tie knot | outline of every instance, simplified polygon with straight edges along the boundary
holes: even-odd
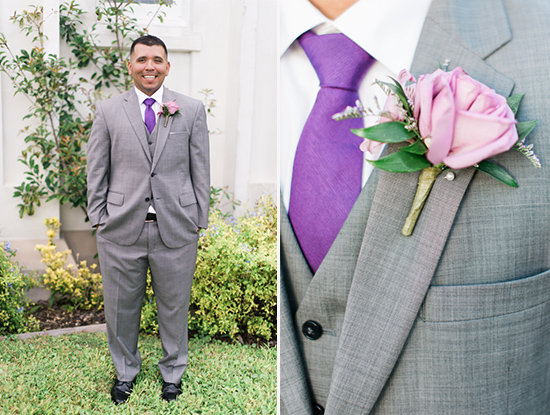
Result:
[[[155,99],[151,98],[146,98],[143,102],[146,106],[150,107],[156,102]]]
[[[313,31],[308,31],[301,36],[298,40],[307,55],[319,78],[321,87],[329,87],[354,90],[358,90],[360,84],[365,74],[375,60],[370,55],[345,35],[340,33],[321,35],[316,35]]]

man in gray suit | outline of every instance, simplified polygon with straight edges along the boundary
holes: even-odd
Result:
[[[149,269],[158,307],[159,329],[164,355],[158,366],[163,377],[162,398],[173,401],[181,392],[181,379],[187,366],[188,352],[187,324],[191,285],[196,263],[199,229],[207,227],[210,185],[209,166],[209,146],[205,111],[202,102],[174,92],[163,86],[164,79],[169,73],[170,65],[165,44],[157,37],[146,35],[135,40],[131,48],[128,69],[134,81],[134,88],[114,98],[98,103],[87,150],[88,198],[88,215],[92,226],[97,227],[97,242],[102,274],[109,348],[117,376],[110,395],[116,404],[127,401],[141,364],[140,353],[137,347],[141,308],[146,286],[147,273]],[[165,103],[168,108],[162,112]]]
[[[518,189],[509,188],[472,168],[454,171],[452,176],[439,175],[414,231],[409,238],[400,233],[415,193],[419,173],[403,174],[373,171],[321,265],[313,272],[303,256],[287,214],[281,219],[280,336],[280,406],[282,414],[493,414],[550,414],[550,167],[550,91],[547,73],[550,62],[550,2],[539,0],[433,0],[428,3],[414,46],[410,69],[414,76],[433,72],[442,61],[451,60],[450,68],[461,65],[471,76],[504,96],[524,92],[525,96],[517,116],[520,121],[540,120],[528,139],[541,159],[543,169],[536,169],[518,152],[512,150],[491,159],[506,168],[520,185]],[[367,9],[377,2],[358,2],[343,14],[330,17],[334,26],[360,44],[361,36],[379,21],[378,30],[388,26],[404,43],[417,32],[399,30],[409,24],[407,2],[399,9],[378,17]],[[300,16],[311,27],[301,27],[296,36],[322,22],[320,14],[306,15],[307,2],[298,0]],[[378,62],[391,47],[384,33],[367,50]],[[283,46],[291,45],[282,57],[281,78],[283,89],[291,73],[283,62],[293,50],[300,54],[299,45],[290,38]],[[290,2],[282,1],[281,34],[290,26],[287,20]],[[284,89],[281,108],[296,114],[299,101],[286,102]],[[352,17],[360,16],[362,27],[345,29]],[[282,113],[281,131],[289,127]],[[325,7],[330,1],[311,1]],[[287,82],[296,89],[305,84]],[[401,56],[409,53],[403,45]],[[288,149],[280,148],[283,158]]]

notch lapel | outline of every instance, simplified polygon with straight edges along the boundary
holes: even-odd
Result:
[[[171,126],[173,121],[173,116],[168,117],[167,123],[165,128],[165,115],[159,115],[157,122],[157,142],[155,150],[155,155],[152,166],[151,170],[154,170],[161,156],[167,141],[169,134],[171,130]],[[161,103],[161,107],[164,102],[172,101],[176,102],[176,95],[172,91],[165,87],[163,95],[163,103]]]
[[[123,94],[124,101],[123,108],[135,134],[149,162],[151,162],[151,157],[147,142],[147,139],[144,126],[144,122],[141,115],[137,94],[135,92],[133,88]]]
[[[463,197],[475,172],[474,168],[455,171],[456,179],[449,182],[439,175],[411,237],[401,236],[401,229],[414,198],[419,173],[401,174],[381,171],[372,204],[350,291],[338,350],[336,355],[326,410],[328,414],[352,413],[367,414],[371,412],[397,361],[412,327],[436,269]],[[423,29],[411,71],[415,76],[433,71],[447,59],[451,60],[451,67],[460,66],[473,77],[506,97],[512,92],[514,82],[496,71],[483,60],[510,40],[510,31],[503,6],[500,0],[457,2],[434,0]],[[494,29],[496,23],[499,34],[489,39],[477,39],[473,36],[481,28]],[[461,25],[461,21],[466,21],[466,29]],[[395,151],[397,147],[392,145],[389,151]]]

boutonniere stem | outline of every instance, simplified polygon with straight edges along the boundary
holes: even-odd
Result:
[[[417,188],[413,203],[402,230],[402,235],[409,236],[412,234],[418,218],[429,195],[437,177],[443,170],[433,166],[422,169],[418,181]]]

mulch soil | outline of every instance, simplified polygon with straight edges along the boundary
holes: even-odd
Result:
[[[88,325],[105,323],[104,311],[86,310],[75,310],[70,312],[65,309],[62,304],[59,303],[53,304],[50,308],[47,301],[38,301],[36,304],[37,309],[31,313],[38,320],[40,331],[83,326]]]
[[[70,312],[65,309],[61,303],[55,303],[50,307],[47,301],[39,301],[35,303],[35,309],[31,314],[38,320],[40,331],[75,327],[105,323],[104,311],[86,310],[74,310]],[[248,335],[239,336],[238,341],[243,344],[251,345],[254,344],[264,346],[274,347],[278,344],[276,338],[267,341],[264,339]],[[229,338],[225,336],[216,336],[216,338],[222,341],[231,342]],[[193,337],[197,334],[190,330],[189,336]]]

